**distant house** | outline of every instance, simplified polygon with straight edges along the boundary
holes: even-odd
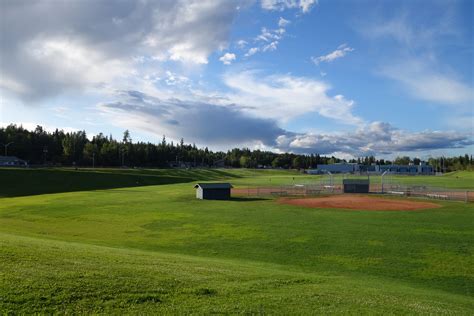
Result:
[[[27,162],[14,156],[0,156],[0,166],[23,167],[27,166],[28,165]]]
[[[219,200],[229,200],[231,196],[231,189],[234,187],[229,183],[199,183],[194,186],[196,190],[196,199]]]

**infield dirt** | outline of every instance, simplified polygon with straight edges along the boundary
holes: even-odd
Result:
[[[378,197],[373,197],[365,195],[351,195],[346,194],[342,195],[337,195],[314,198],[299,198],[295,199],[289,198],[282,198],[278,199],[278,203],[315,208],[332,208],[343,209],[360,210],[383,211],[411,211],[425,209],[439,208],[441,205],[435,203],[406,200],[396,199],[390,199]]]

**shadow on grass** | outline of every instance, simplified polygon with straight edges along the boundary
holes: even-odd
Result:
[[[191,169],[189,170],[177,169],[81,169],[77,170],[65,168],[31,169],[0,168],[0,197],[13,197],[57,193],[97,190],[115,189],[120,188],[146,186],[185,183],[196,181],[209,181],[227,178],[240,178],[241,176],[224,170],[206,169]]]

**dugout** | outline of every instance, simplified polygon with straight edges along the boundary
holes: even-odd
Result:
[[[231,197],[231,189],[234,187],[229,183],[199,183],[194,186],[196,190],[196,199],[219,200],[229,200]]]
[[[344,193],[369,193],[369,187],[370,181],[367,179],[344,179],[343,181],[343,185]]]

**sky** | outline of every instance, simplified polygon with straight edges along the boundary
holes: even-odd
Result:
[[[160,142],[164,134],[168,140],[180,140],[217,150],[245,147],[279,152],[314,153],[349,158],[370,155],[385,158],[407,155],[424,158],[443,155],[474,154],[474,56],[473,1],[411,0],[407,1],[343,0],[193,0],[125,1],[1,0],[0,5],[0,127],[13,123],[32,129],[39,124],[46,129],[85,130],[89,138],[100,132],[120,139],[125,129],[129,130],[134,141]]]

